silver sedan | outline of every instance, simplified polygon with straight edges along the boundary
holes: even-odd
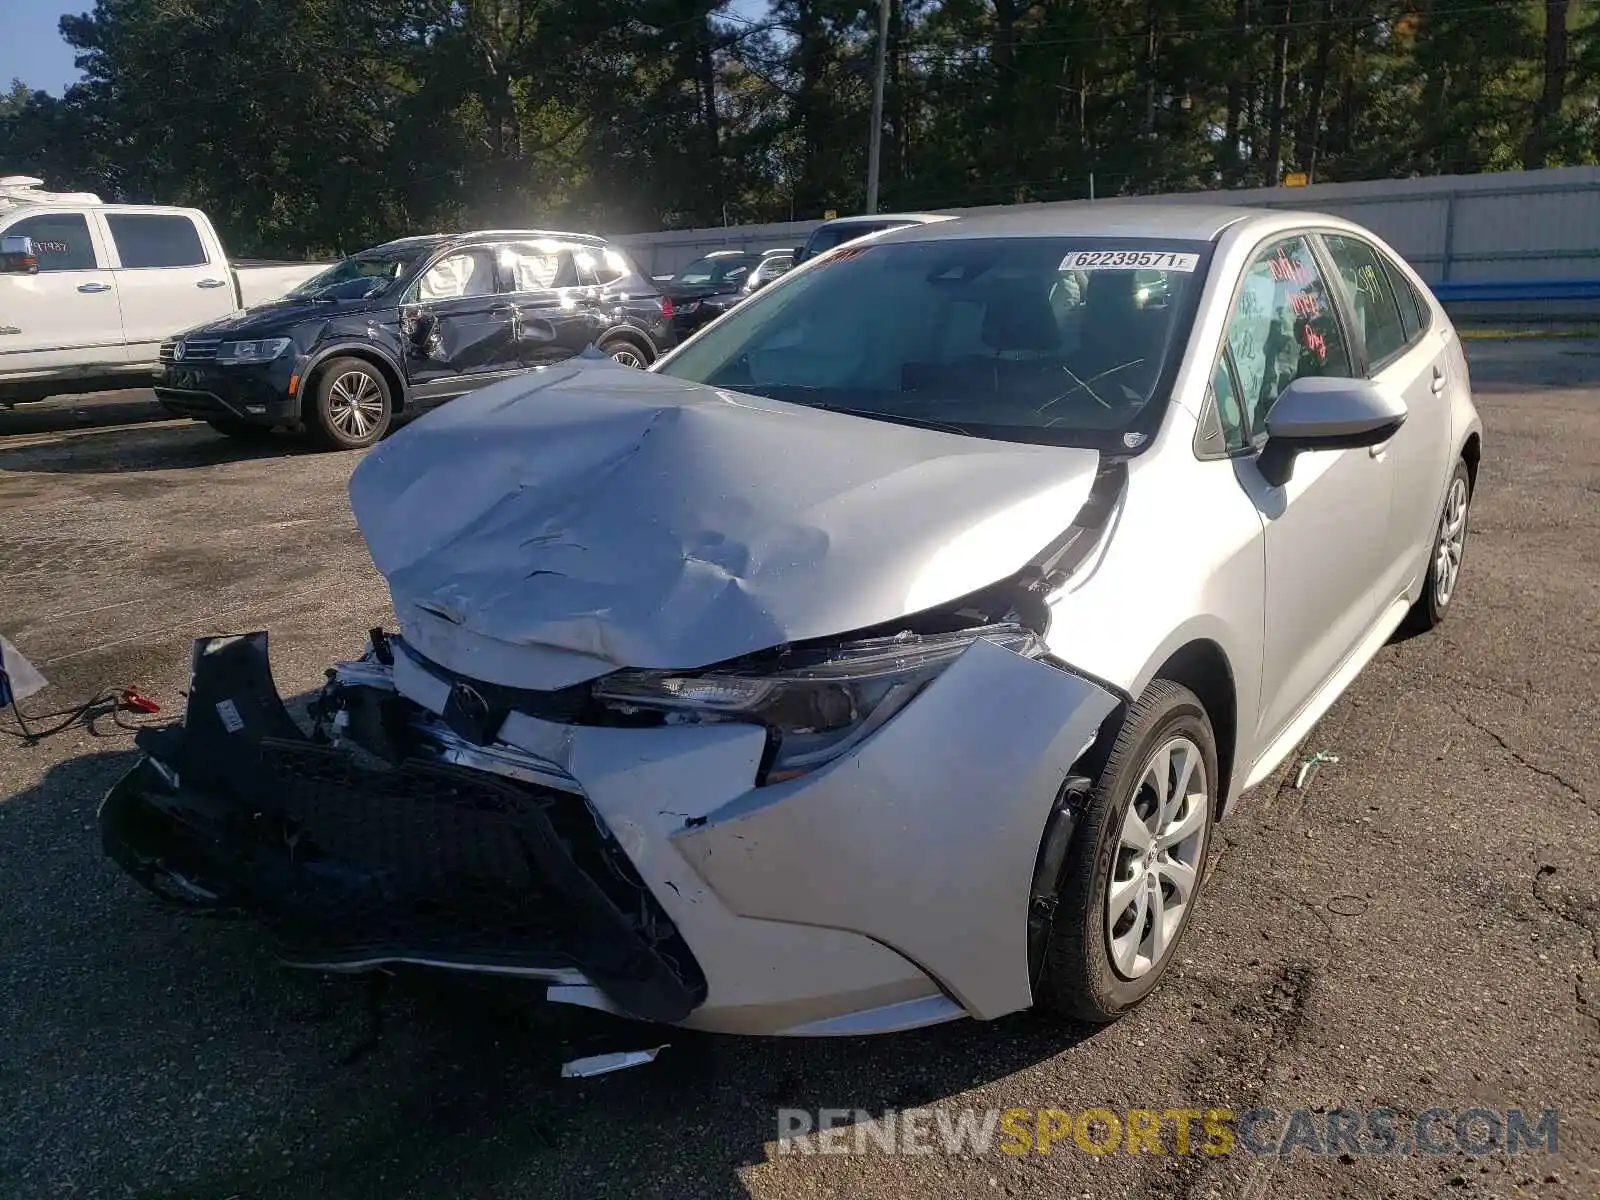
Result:
[[[1420,278],[1372,232],[1333,216],[1177,205],[1087,205],[923,224],[850,243],[795,268],[643,373],[587,357],[454,400],[381,444],[354,472],[351,501],[402,626],[331,672],[308,737],[273,702],[262,635],[199,642],[187,726],[142,738],[147,755],[100,813],[107,849],[143,881],[193,903],[251,907],[268,921],[288,962],[348,969],[401,960],[542,979],[550,999],[705,1029],[804,1036],[884,1031],[1039,1006],[1091,1022],[1115,1019],[1154,990],[1200,909],[1212,830],[1280,767],[1369,659],[1402,626],[1433,627],[1455,603],[1483,437],[1458,336]]]

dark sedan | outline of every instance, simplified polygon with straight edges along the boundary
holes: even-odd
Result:
[[[661,291],[671,300],[673,329],[680,340],[721,315],[745,298],[744,286],[750,274],[762,264],[763,256],[758,253],[735,250],[718,250],[694,261],[669,279],[660,283]]]

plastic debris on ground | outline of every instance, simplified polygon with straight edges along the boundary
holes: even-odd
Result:
[[[617,1052],[576,1059],[562,1064],[561,1078],[586,1078],[605,1074],[645,1064],[655,1060],[660,1051],[668,1047],[664,1045],[648,1050]]]
[[[4,636],[0,634],[0,708],[29,697],[45,687],[48,682]]]
[[[1295,786],[1296,790],[1303,790],[1310,777],[1314,774],[1318,766],[1325,763],[1330,764],[1336,764],[1340,761],[1338,756],[1330,754],[1325,751],[1320,752],[1303,762],[1296,777]]]

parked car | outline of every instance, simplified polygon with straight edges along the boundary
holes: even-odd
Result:
[[[789,271],[794,265],[795,248],[773,249],[762,252],[761,260],[749,273],[741,290],[747,296]]]
[[[0,179],[0,403],[8,406],[54,394],[147,385],[158,364],[158,346],[177,329],[224,317],[281,296],[324,268],[325,264],[229,261],[207,216],[196,209],[102,203],[93,193],[44,193],[39,179],[13,176]]]
[[[491,387],[425,418],[364,458],[349,485],[354,511],[402,627],[329,672],[308,739],[273,696],[264,633],[199,641],[186,724],[138,735],[146,758],[111,791],[98,816],[107,851],[168,898],[262,915],[291,964],[350,969],[399,960],[546,980],[549,999],[710,1030],[793,1035],[861,1034],[1038,1007],[1074,1018],[1108,1022],[1144,1000],[1176,958],[1201,902],[1214,828],[1273,777],[1397,627],[1435,627],[1455,605],[1483,436],[1458,335],[1421,281],[1378,236],[1337,217],[1255,209],[1167,205],[1023,210],[902,229],[798,269],[641,374],[589,361]],[[1074,271],[1086,278],[1082,305],[1057,306],[1050,295]]]
[[[223,434],[249,437],[282,425],[303,431],[331,448],[358,448],[377,442],[396,419],[493,382],[561,361],[592,346],[626,367],[645,367],[674,342],[669,306],[625,254],[595,235],[539,230],[501,230],[404,238],[362,252],[328,268],[275,303],[189,330],[161,345],[162,376],[154,391],[168,411],[206,421]]]
[[[794,258],[793,265],[798,265],[840,245],[873,234],[914,225],[926,224],[953,219],[948,214],[902,213],[851,216],[832,219],[824,222],[813,230]]]
[[[662,291],[669,298],[674,331],[680,340],[688,336],[738,303],[744,296],[743,288],[747,279],[763,262],[759,253],[733,249],[712,252],[692,262],[660,285]]]

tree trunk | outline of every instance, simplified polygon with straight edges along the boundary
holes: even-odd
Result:
[[[1333,24],[1337,7],[1335,0],[1324,0],[1322,11],[1323,22],[1318,28],[1315,55],[1308,80],[1305,106],[1296,157],[1299,168],[1307,173],[1314,182],[1323,121],[1323,103],[1334,36]]]
[[[903,0],[890,0],[889,29],[887,45],[885,113],[886,117],[881,156],[881,173],[880,192],[892,210],[895,206],[892,202],[908,172],[906,141],[906,102],[903,83],[902,59],[905,39],[905,18]]]
[[[796,118],[800,126],[803,159],[796,203],[803,218],[820,217],[830,198],[826,193],[828,170],[834,152],[828,143],[824,87],[827,47],[827,35],[818,5],[810,0],[804,0],[798,6],[795,33],[798,43],[800,89],[794,106]]]
[[[1548,0],[1545,4],[1545,29],[1543,63],[1543,87],[1535,107],[1523,155],[1525,169],[1538,169],[1545,166],[1556,139],[1566,88],[1568,69],[1568,12],[1570,0]]]
[[[1146,11],[1144,31],[1145,47],[1144,74],[1145,78],[1144,97],[1143,132],[1148,137],[1154,137],[1157,101],[1157,15],[1156,0],[1146,0]]]
[[[1245,85],[1249,72],[1248,36],[1249,20],[1248,0],[1235,0],[1232,46],[1236,55],[1228,82],[1226,123],[1227,137],[1227,159],[1222,165],[1227,180],[1236,183],[1240,181],[1242,160],[1242,121],[1245,104]]]
[[[1010,175],[1008,179],[994,181],[998,184],[1014,183],[1022,178],[1020,170],[1022,155],[1016,97],[1016,24],[1019,13],[1016,0],[994,0],[996,34],[992,52],[995,70],[994,111],[991,132],[996,142],[996,166]]]
[[[1282,179],[1282,153],[1285,116],[1286,82],[1289,35],[1293,0],[1283,0],[1281,15],[1275,37],[1269,101],[1269,128],[1265,171],[1268,186],[1276,186]]]
[[[714,221],[721,213],[725,200],[720,138],[720,121],[717,105],[717,84],[714,45],[715,31],[707,17],[703,20],[696,49],[696,62],[702,121],[702,137],[708,169],[707,188],[709,203],[709,215]]]

